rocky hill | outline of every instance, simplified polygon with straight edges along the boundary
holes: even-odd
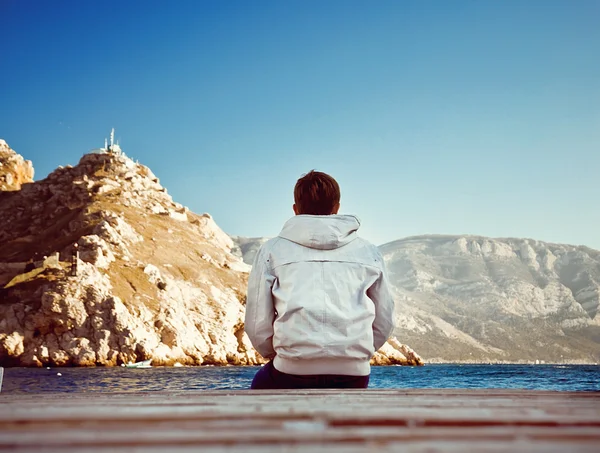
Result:
[[[229,252],[233,244],[208,214],[196,215],[173,201],[150,170],[122,155],[100,153],[84,155],[77,166],[57,169],[42,181],[24,185],[19,191],[0,192],[0,285],[4,286],[0,293],[0,363],[26,365],[113,365],[152,358],[155,364],[257,363],[260,359],[243,334],[244,298],[247,266]]]
[[[264,361],[252,347],[243,330],[245,295],[249,266],[231,252],[234,244],[208,214],[196,215],[173,200],[150,169],[117,152],[103,151],[84,155],[76,166],[59,167],[44,180],[23,184],[19,190],[0,191],[0,366],[69,366],[116,365],[150,359],[154,365],[256,364]],[[419,363],[420,358],[397,342],[392,342],[377,355],[377,363]]]
[[[380,247],[386,261],[396,301],[397,311],[395,336],[417,350],[426,361],[497,362],[575,362],[598,363],[600,357],[600,252],[586,247],[553,244],[527,239],[497,239],[467,236],[421,236],[399,240]],[[246,250],[252,250],[265,240],[244,240]]]
[[[31,161],[26,160],[20,155],[10,148],[4,140],[0,139],[0,191],[19,190],[22,184],[32,182],[34,174],[33,166]]]

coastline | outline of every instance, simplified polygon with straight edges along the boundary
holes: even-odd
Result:
[[[422,364],[418,365],[412,364],[371,364],[371,368],[388,367],[415,367],[445,365],[474,365],[491,366],[514,365],[545,366],[600,366],[599,362],[574,361],[552,362],[541,361],[538,363],[530,361],[436,361],[429,361],[424,359]],[[93,365],[79,365],[75,364],[63,365],[39,366],[7,365],[0,364],[0,368],[8,369],[13,368],[47,369],[70,368],[128,368],[124,365],[107,365],[103,364]],[[184,365],[177,362],[172,365],[151,365],[151,368],[178,368],[182,367],[189,368],[246,368],[262,366],[264,364],[214,364]]]
[[[588,361],[583,361],[577,360],[556,362],[540,360],[538,361],[525,360],[517,361],[453,361],[433,360],[423,359],[425,365],[439,365],[437,364],[446,365],[543,365],[581,365],[596,366],[600,365],[600,362]]]

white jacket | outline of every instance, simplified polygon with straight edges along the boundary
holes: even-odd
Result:
[[[360,223],[356,217],[347,215],[316,216],[310,215],[298,215],[286,222],[279,236],[266,242],[257,253],[249,279],[246,307],[245,330],[257,351],[266,358],[273,358],[275,368],[284,373],[300,375],[331,374],[363,376],[370,374],[369,359],[385,343],[393,328],[394,302],[388,287],[384,261],[377,247],[356,236]]]

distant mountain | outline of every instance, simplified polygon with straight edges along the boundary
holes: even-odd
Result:
[[[244,262],[252,266],[252,264],[257,252],[264,243],[270,239],[266,237],[250,238],[237,236],[231,236],[234,243],[234,247],[232,248],[231,253],[243,259]]]
[[[586,247],[545,243],[529,239],[495,239],[471,236],[418,236],[391,242],[380,247],[388,268],[397,308],[395,336],[404,343],[409,344],[427,361],[502,362],[600,362],[600,252]],[[233,242],[243,243],[246,250],[256,251],[265,240],[237,239]]]
[[[600,301],[600,252],[586,247],[553,244],[527,239],[496,239],[468,236],[421,236],[403,239],[381,246],[393,286],[397,304],[396,335],[404,342],[408,342],[428,360],[523,361],[600,361],[600,316],[598,312]]]

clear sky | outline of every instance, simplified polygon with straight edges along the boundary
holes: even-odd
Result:
[[[333,174],[342,188],[342,212],[360,216],[363,236],[378,244],[417,234],[473,234],[498,237],[519,237],[600,247],[600,0],[411,1],[295,0],[277,1],[94,1],[0,0],[0,137],[33,163],[39,180],[59,165],[75,164],[86,151],[101,146],[113,126],[124,152],[151,168],[175,200],[199,213],[209,212],[227,233],[246,236],[275,236],[292,213],[293,187],[297,178],[312,168]]]

